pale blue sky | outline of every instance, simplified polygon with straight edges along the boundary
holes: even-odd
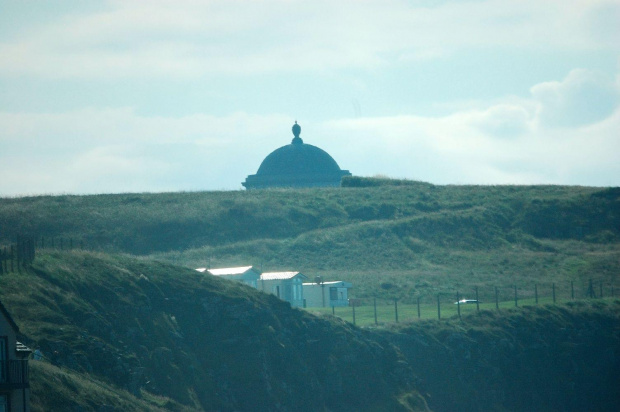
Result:
[[[571,1],[540,0],[462,1],[229,1],[0,1],[0,176],[0,196],[52,193],[106,193],[135,191],[238,190],[246,176],[255,173],[265,155],[292,140],[290,129],[296,119],[300,124],[304,141],[327,150],[343,168],[362,176],[384,175],[443,184],[554,184],[620,186],[620,1],[593,0]]]

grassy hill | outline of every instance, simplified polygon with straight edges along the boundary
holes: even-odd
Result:
[[[388,335],[390,341],[400,348],[419,378],[416,385],[421,392],[426,394],[429,407],[435,411],[477,410],[492,411],[618,411],[620,407],[620,300],[606,301],[574,302],[559,306],[533,306],[501,312],[487,311],[466,317],[461,321],[456,318],[441,322],[418,322],[394,327],[389,331],[377,331],[382,335]]]
[[[0,243],[28,234],[58,248],[61,240],[90,250],[127,253],[165,261],[186,267],[252,265],[266,270],[298,270],[312,278],[319,275],[328,280],[344,280],[354,283],[354,297],[363,298],[378,297],[413,302],[418,296],[431,297],[439,293],[453,295],[456,289],[480,287],[489,293],[493,286],[515,285],[532,290],[535,282],[547,290],[556,282],[566,288],[571,280],[583,292],[591,278],[607,287],[617,285],[620,263],[620,189],[558,186],[438,186],[421,182],[377,179],[350,178],[343,188],[316,189],[77,196],[47,196],[0,199]]]
[[[214,411],[250,410],[255,411],[311,411],[518,410],[617,410],[620,404],[617,388],[620,383],[620,301],[616,299],[581,301],[562,306],[539,306],[498,313],[487,311],[441,321],[423,321],[362,330],[331,316],[317,317],[244,285],[204,275],[190,269],[148,259],[86,251],[52,251],[40,253],[30,269],[0,275],[0,299],[11,311],[28,345],[42,349],[44,361],[30,361],[33,411]]]
[[[32,361],[32,410],[45,411],[90,410],[141,411],[160,409],[182,411],[248,410],[259,411],[293,410],[368,411],[426,410],[425,401],[414,389],[413,372],[397,350],[385,339],[335,319],[319,319],[276,298],[240,284],[201,274],[193,270],[167,264],[121,256],[79,251],[40,253],[30,269],[0,275],[0,299],[11,311],[22,332],[24,343],[42,350],[46,361]]]

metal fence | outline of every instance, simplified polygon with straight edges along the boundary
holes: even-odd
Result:
[[[564,303],[577,300],[611,298],[618,298],[618,288],[613,282],[597,279],[590,279],[586,281],[574,281],[562,283],[534,284],[527,286],[512,285],[508,286],[476,286],[449,293],[429,294],[411,297],[405,300],[373,298],[361,299],[350,299],[348,307],[314,308],[306,308],[311,312],[334,315],[354,324],[363,326],[422,319],[438,319],[457,318],[483,310],[493,310],[498,311],[514,307]]]
[[[9,272],[18,271],[30,265],[34,261],[35,255],[35,240],[31,237],[20,237],[17,238],[16,242],[0,247],[0,274]]]
[[[72,238],[57,238],[51,237],[47,238],[43,237],[37,238],[30,236],[18,236],[15,242],[2,245],[0,243],[0,274],[14,272],[18,272],[32,264],[35,259],[36,251],[42,249],[69,250],[84,249],[84,241],[76,241]]]

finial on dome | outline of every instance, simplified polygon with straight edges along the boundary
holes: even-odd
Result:
[[[295,123],[292,127],[292,131],[294,135],[294,137],[292,141],[293,144],[303,143],[303,141],[299,136],[301,132],[301,128],[297,123],[297,121],[295,121]]]

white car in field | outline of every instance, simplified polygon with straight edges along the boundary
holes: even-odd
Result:
[[[454,303],[455,304],[459,305],[460,304],[471,304],[482,303],[474,299],[462,299]]]

